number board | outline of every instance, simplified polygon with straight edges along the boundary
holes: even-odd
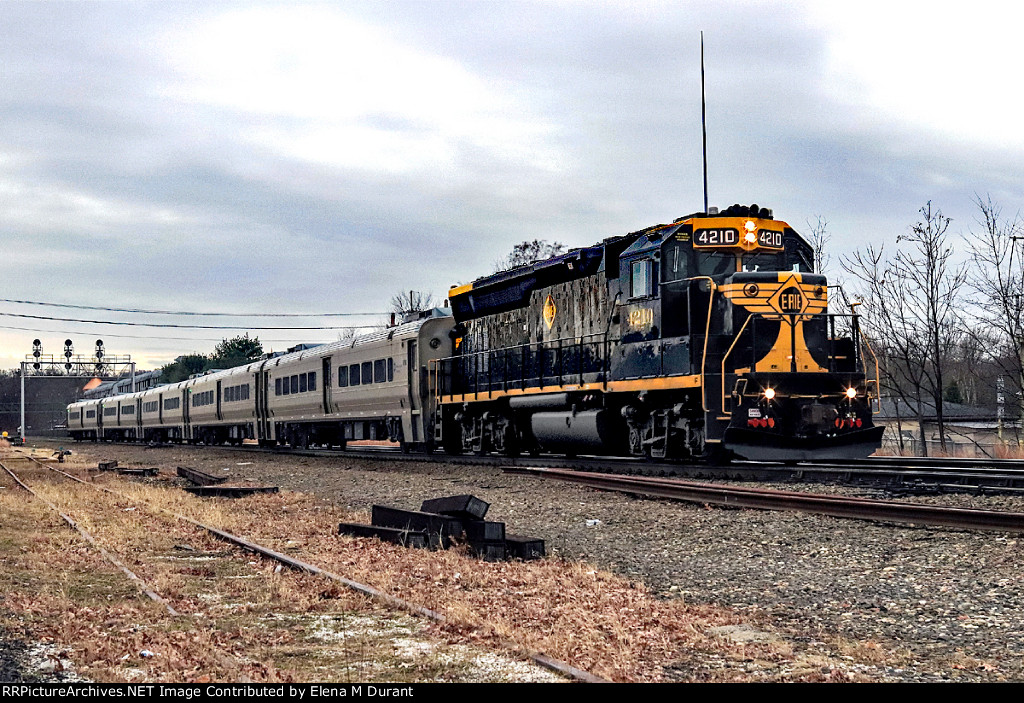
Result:
[[[695,230],[693,237],[693,246],[697,248],[704,247],[727,247],[742,246],[746,249],[755,248],[750,244],[742,244],[739,228],[720,227],[718,228],[708,228]],[[780,250],[784,248],[784,232],[765,229],[758,229],[757,234],[757,247]]]
[[[763,248],[780,249],[784,249],[784,232],[762,229],[758,230],[758,246]]]
[[[740,238],[738,229],[726,227],[715,228],[699,229],[694,232],[693,239],[693,247],[708,247],[735,246],[739,244]]]

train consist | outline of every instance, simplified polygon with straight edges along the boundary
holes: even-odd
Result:
[[[877,398],[877,362],[860,336],[856,314],[829,314],[827,279],[813,272],[813,250],[803,238],[766,209],[736,205],[722,212],[699,213],[451,288],[450,312],[435,310],[405,324],[346,343],[325,345],[140,393],[69,405],[68,428],[75,439],[153,440],[344,445],[349,440],[386,437],[407,447],[481,453],[548,452],[629,455],[697,461],[735,457],[786,461],[867,456],[879,446],[883,429],[872,423],[872,404]]]
[[[241,444],[248,439],[269,446],[282,444],[307,447],[313,444],[345,446],[348,440],[376,439],[398,441],[409,447],[426,446],[433,434],[434,394],[428,391],[426,369],[428,362],[451,353],[453,320],[449,315],[432,310],[396,327],[344,342],[321,345],[140,392],[77,402],[68,406],[68,433],[75,439]]]

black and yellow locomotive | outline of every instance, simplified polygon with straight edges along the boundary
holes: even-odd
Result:
[[[800,235],[766,209],[736,205],[721,212],[699,213],[452,288],[449,294],[455,320],[455,355],[433,363],[438,417],[434,438],[449,452],[507,453],[552,451],[570,454],[597,453],[700,460],[732,457],[783,461],[867,456],[879,446],[883,429],[872,423],[872,404],[877,398],[877,364],[860,335],[856,314],[829,314],[826,277],[813,273],[813,249]]]

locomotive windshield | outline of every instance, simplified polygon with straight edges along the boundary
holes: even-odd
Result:
[[[710,252],[695,252],[696,266],[694,275],[699,276],[710,276],[712,277],[725,275],[736,271],[736,257],[734,253]]]
[[[698,276],[720,276],[729,274],[736,270],[736,256],[733,252],[711,251],[695,251],[685,242],[674,241],[670,240],[663,249],[662,260],[662,283],[679,281]]]
[[[741,255],[743,271],[781,271],[788,270],[784,257],[780,252],[765,252],[752,252]]]

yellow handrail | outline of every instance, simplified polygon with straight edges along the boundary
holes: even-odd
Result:
[[[881,412],[880,372],[877,356],[874,352],[867,337],[858,326],[858,330],[864,343],[871,355],[874,361],[875,371],[875,379],[865,379],[865,387],[868,388],[870,383],[874,382],[876,386],[876,393],[875,397],[877,408],[873,410],[873,414],[877,414]],[[869,406],[871,403],[871,398],[869,393]]]
[[[707,350],[710,330],[710,326],[714,294],[717,287],[713,279],[708,276],[699,276],[690,280],[705,280],[709,281],[710,287],[710,291],[706,321],[705,337],[702,355],[702,360],[700,372],[701,377],[702,399],[702,408],[705,413],[709,411],[706,400],[707,391],[706,390],[707,385],[704,378],[706,375],[705,371],[706,367]]]
[[[726,393],[725,389],[726,385],[725,380],[725,365],[728,358],[738,342],[751,319],[753,319],[754,315],[748,315],[740,329],[726,353],[723,357],[722,362],[721,374],[722,378],[721,384],[722,388],[722,411],[725,416],[731,417],[732,413],[725,410],[725,405]],[[756,358],[751,371],[756,373]]]

